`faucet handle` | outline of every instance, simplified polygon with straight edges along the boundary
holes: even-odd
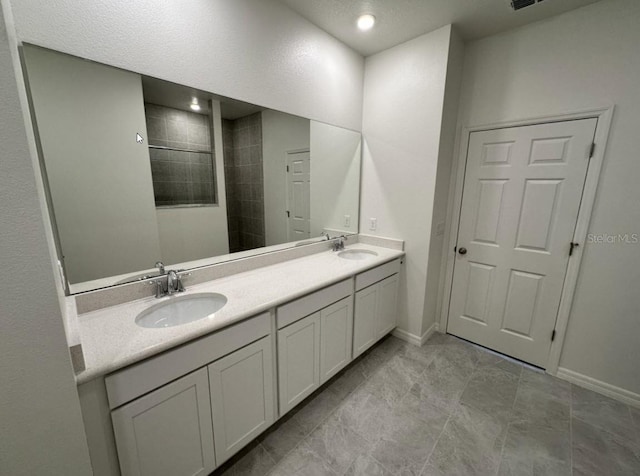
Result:
[[[164,296],[164,288],[162,280],[158,279],[154,279],[156,280],[151,280],[147,282],[147,284],[156,286],[156,298],[160,298]]]
[[[161,275],[164,275],[165,273],[165,267],[162,261],[157,261],[154,266],[154,267],[158,268]]]

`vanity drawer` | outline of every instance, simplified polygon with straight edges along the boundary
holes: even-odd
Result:
[[[257,316],[238,323],[229,327],[128,367],[122,370],[107,376],[105,382],[110,408],[113,409],[206,365],[228,354],[265,336],[270,334],[271,328],[269,313],[264,313]]]
[[[398,273],[400,270],[400,259],[397,259],[357,275],[355,279],[355,287],[356,291],[361,290],[394,274]]]
[[[277,326],[279,330],[285,327],[300,319],[320,310],[352,294],[353,290],[353,284],[351,279],[347,279],[284,305],[277,308]]]

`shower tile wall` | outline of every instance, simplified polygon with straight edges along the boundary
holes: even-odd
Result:
[[[214,155],[211,138],[209,116],[184,111],[148,103],[145,103],[145,113],[147,125],[148,143],[152,145],[204,151],[207,153],[197,153],[174,150],[149,149],[153,184],[156,206],[174,206],[215,204],[214,175],[213,171]]]
[[[224,156],[227,199],[227,209],[229,221],[230,252],[246,250],[265,246],[264,209],[264,196],[261,113],[257,113],[234,120],[223,120]]]

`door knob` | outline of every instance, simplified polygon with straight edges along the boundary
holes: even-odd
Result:
[[[458,254],[465,255],[467,253],[467,249],[463,247],[461,247],[462,248],[459,248],[458,252],[460,253]]]

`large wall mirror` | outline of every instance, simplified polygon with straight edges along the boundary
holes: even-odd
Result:
[[[68,289],[71,294],[152,277],[156,261],[172,267],[191,268],[320,240],[321,233],[350,234],[358,232],[361,137],[357,132],[250,104],[27,44],[21,50],[52,223]]]

